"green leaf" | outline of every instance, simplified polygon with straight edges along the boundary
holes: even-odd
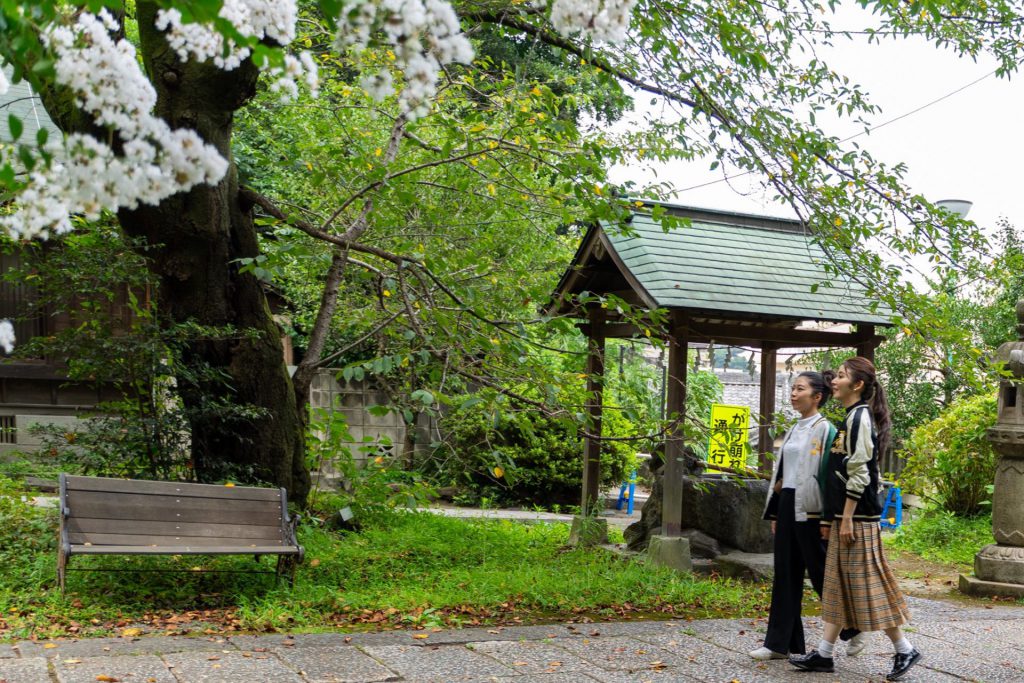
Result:
[[[13,114],[9,114],[8,119],[8,125],[12,140],[16,141],[20,138],[23,132],[23,125],[21,119]]]

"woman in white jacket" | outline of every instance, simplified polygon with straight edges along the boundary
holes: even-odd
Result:
[[[790,654],[805,653],[801,608],[805,572],[809,575],[813,587],[820,597],[822,591],[827,545],[823,542],[819,528],[823,497],[819,478],[837,430],[818,410],[831,396],[834,373],[827,370],[823,373],[803,372],[793,382],[790,398],[793,407],[802,417],[785,435],[774,468],[764,515],[771,523],[774,536],[774,576],[768,626],[763,646],[751,652],[750,657],[761,660],[786,658]],[[847,654],[855,654],[864,647],[858,635],[847,648]],[[858,633],[854,631],[842,634],[848,639]]]

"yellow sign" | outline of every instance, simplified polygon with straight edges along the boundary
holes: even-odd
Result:
[[[749,450],[749,434],[750,408],[746,406],[740,406],[713,404],[711,410],[709,447],[708,448],[708,464],[712,470],[717,465],[741,470],[746,464],[746,457]]]

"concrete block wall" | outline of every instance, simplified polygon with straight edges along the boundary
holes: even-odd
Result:
[[[83,420],[72,415],[60,414],[28,414],[16,413],[12,415],[0,415],[0,427],[4,431],[0,436],[0,455],[13,452],[35,452],[41,443],[40,437],[30,432],[31,427],[35,425],[60,425],[70,431],[81,430]]]
[[[387,395],[364,382],[354,381],[346,382],[335,379],[338,371],[326,369],[320,371],[314,376],[310,390],[310,405],[313,410],[322,409],[332,410],[344,416],[351,438],[348,445],[358,465],[364,465],[368,459],[383,455],[387,457],[402,457],[406,433],[405,423],[400,414],[392,412],[382,415],[375,415],[368,411],[372,406],[387,405],[388,401]],[[329,466],[325,466],[320,473],[319,486],[324,487],[340,484],[340,475]],[[318,479],[314,472],[314,480]]]

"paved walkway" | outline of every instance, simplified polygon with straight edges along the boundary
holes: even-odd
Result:
[[[514,510],[502,508],[486,509],[441,505],[422,509],[437,514],[466,519],[502,519],[530,523],[551,522],[571,523],[574,515],[530,510]],[[619,489],[605,491],[604,496],[607,506],[601,516],[608,521],[609,527],[623,530],[631,524],[641,519],[641,509],[648,497],[647,491],[641,490],[635,491],[634,511],[632,515],[627,514],[625,503],[622,510],[614,509]]]
[[[572,523],[573,515],[523,510],[495,509],[487,509],[452,507],[431,507],[422,509],[436,514],[465,519],[499,519],[516,521],[528,523]],[[610,528],[618,528],[622,530],[634,522],[640,520],[640,511],[636,508],[632,516],[611,509],[602,514],[601,518],[606,519]]]
[[[838,657],[835,675],[799,673],[783,661],[756,663],[744,654],[760,644],[765,620],[725,620],[567,624],[505,628],[372,633],[199,637],[156,637],[26,642],[0,647],[0,680],[9,683],[89,683],[119,681],[126,683],[318,683],[396,681],[410,682],[619,683],[638,681],[693,683],[718,681],[808,683],[881,681],[891,665],[890,646],[882,634],[874,634],[866,652],[857,658]],[[999,606],[988,609],[909,598],[916,619],[910,637],[926,657],[904,680],[920,683],[953,681],[1024,682],[1024,608]],[[820,623],[814,618],[806,620],[812,643],[818,639]]]

